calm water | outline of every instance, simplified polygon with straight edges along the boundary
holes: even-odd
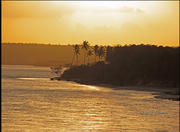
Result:
[[[150,92],[145,92],[125,90],[113,90],[109,88],[100,87],[85,85],[81,85],[76,83],[63,81],[50,81],[49,77],[55,76],[51,73],[49,68],[28,66],[12,66],[6,65],[2,67],[2,131],[5,132],[90,132],[144,132],[179,132],[179,102],[175,101],[159,99],[154,98]]]

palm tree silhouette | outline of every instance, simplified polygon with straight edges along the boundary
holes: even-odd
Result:
[[[109,46],[107,46],[106,49],[106,57],[105,58],[106,62],[108,62],[113,59],[112,58],[113,47]]]
[[[101,59],[105,54],[104,47],[102,46],[98,49],[98,52],[99,62]]]
[[[98,56],[98,47],[99,49],[98,45],[95,45],[93,48],[94,52],[95,60],[96,63],[96,56]]]
[[[93,56],[93,53],[91,49],[89,50],[88,51],[88,55],[87,53],[88,61],[88,65],[89,63],[89,58],[92,54]]]
[[[75,51],[77,66],[78,64],[78,56],[80,53],[79,45],[76,44],[74,47],[74,51]]]
[[[76,56],[76,61],[78,65],[78,56],[80,53],[79,44],[78,46],[77,44],[73,46],[74,53],[73,56],[71,66],[73,65],[74,59]]]
[[[85,63],[85,62],[87,51],[89,48],[89,42],[85,40],[86,41],[83,41],[82,49],[84,49],[84,65]]]

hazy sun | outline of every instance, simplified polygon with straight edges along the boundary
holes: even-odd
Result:
[[[127,3],[129,2],[117,1],[119,2],[115,1],[117,2],[113,1],[114,2],[110,1],[102,1],[104,2],[100,1],[86,1],[84,2],[80,2],[80,4],[84,6],[85,5],[87,5],[93,7],[93,6],[96,7],[111,8],[119,8],[121,6],[127,6]]]

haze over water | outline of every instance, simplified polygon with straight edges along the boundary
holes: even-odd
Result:
[[[52,132],[79,132],[83,131],[104,132],[132,132],[136,131],[143,132],[179,132],[179,101],[174,101],[154,98],[154,96],[150,92],[127,90],[114,90],[110,88],[96,86],[84,85],[72,82],[62,81],[51,81],[49,78],[54,76],[48,67],[20,66],[21,65],[3,65],[2,68],[2,131],[5,132],[25,131],[30,132],[45,132],[43,131]]]

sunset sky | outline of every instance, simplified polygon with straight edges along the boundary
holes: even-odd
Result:
[[[179,46],[179,6],[178,1],[174,1],[170,2],[166,1],[142,1],[138,2],[132,1],[117,1],[111,2],[105,1],[101,2],[95,1],[77,1],[71,2],[55,1],[51,2],[47,1],[22,1],[24,2],[16,1],[3,1],[2,4],[2,42],[6,42],[41,43],[68,44],[80,43],[84,40],[88,40],[92,45],[97,44],[104,44],[102,45],[111,44],[138,44],[142,43],[147,44],[153,44],[173,46]]]

